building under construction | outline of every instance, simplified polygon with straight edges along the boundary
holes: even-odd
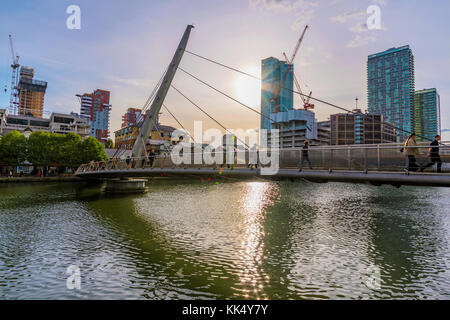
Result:
[[[47,86],[47,82],[38,80],[34,80],[34,69],[22,66],[20,69],[20,79],[18,84],[19,100],[19,106],[18,111],[19,115],[31,115],[35,117],[42,118],[43,114],[44,98]]]

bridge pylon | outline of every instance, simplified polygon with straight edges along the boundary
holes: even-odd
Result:
[[[132,158],[140,158],[143,156],[146,143],[148,138],[149,138],[156,120],[171,84],[180,62],[186,48],[190,33],[193,26],[189,24],[186,29],[175,53],[164,77],[148,112],[142,125],[132,150]]]

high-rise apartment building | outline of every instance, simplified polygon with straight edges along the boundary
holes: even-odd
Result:
[[[415,132],[417,136],[417,140],[424,140],[428,139],[433,140],[436,135],[441,134],[440,102],[440,97],[436,89],[432,88],[433,89],[426,89],[420,90],[415,92],[414,99],[415,121]]]
[[[111,107],[110,100],[110,92],[108,91],[98,89],[91,93],[86,93],[82,95],[77,95],[80,99],[81,105],[80,114],[85,117],[89,119],[91,122],[90,136],[97,138],[100,142],[104,143],[108,140],[109,136],[109,124]]]
[[[135,124],[142,114],[142,110],[137,108],[128,108],[126,112],[122,117],[122,124],[121,126],[122,128]]]
[[[385,119],[393,124],[401,130],[397,130],[398,139],[404,140],[409,133],[414,131],[415,127],[414,104],[414,92],[415,88],[414,67],[414,58],[409,45],[396,48],[392,48],[380,53],[373,54],[368,56],[367,67],[367,75],[368,107],[369,113],[375,113],[384,115]]]
[[[47,82],[38,80],[34,80],[34,69],[22,66],[20,70],[20,77],[18,86],[19,96],[19,102],[18,115],[31,115],[35,117],[42,118],[43,114],[44,102],[44,98],[47,86]]]
[[[273,57],[270,57],[262,60],[262,73],[261,77],[262,81],[261,92],[261,113],[265,116],[261,116],[261,129],[269,130],[272,128],[270,114],[273,113],[284,112],[293,109],[293,65],[283,61],[281,61]],[[292,72],[285,72],[291,67]]]
[[[334,114],[330,116],[331,128],[331,145],[367,144],[372,144],[391,143],[396,141],[396,131],[391,124],[384,122],[384,116],[379,114],[363,114],[358,108],[349,113],[344,113]]]

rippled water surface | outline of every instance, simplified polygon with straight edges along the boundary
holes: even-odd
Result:
[[[293,182],[241,181],[237,182],[165,181],[149,182],[149,192],[145,194],[112,196],[103,193],[100,185],[74,184],[0,184],[0,299],[240,299],[244,298],[285,299],[366,299],[393,298],[450,299],[450,189],[405,187],[399,188],[344,184],[317,184]],[[81,290],[68,290],[66,269],[71,265],[79,266],[81,273]]]

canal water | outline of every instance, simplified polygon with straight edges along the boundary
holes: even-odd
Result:
[[[101,185],[80,183],[42,184],[0,184],[0,299],[331,299],[450,299],[450,189],[407,187],[402,188],[330,183],[316,184],[301,182],[237,181],[217,182],[205,180],[150,181],[148,194],[108,196],[101,191]],[[67,289],[74,283],[67,272],[70,266],[80,271],[80,289]]]

